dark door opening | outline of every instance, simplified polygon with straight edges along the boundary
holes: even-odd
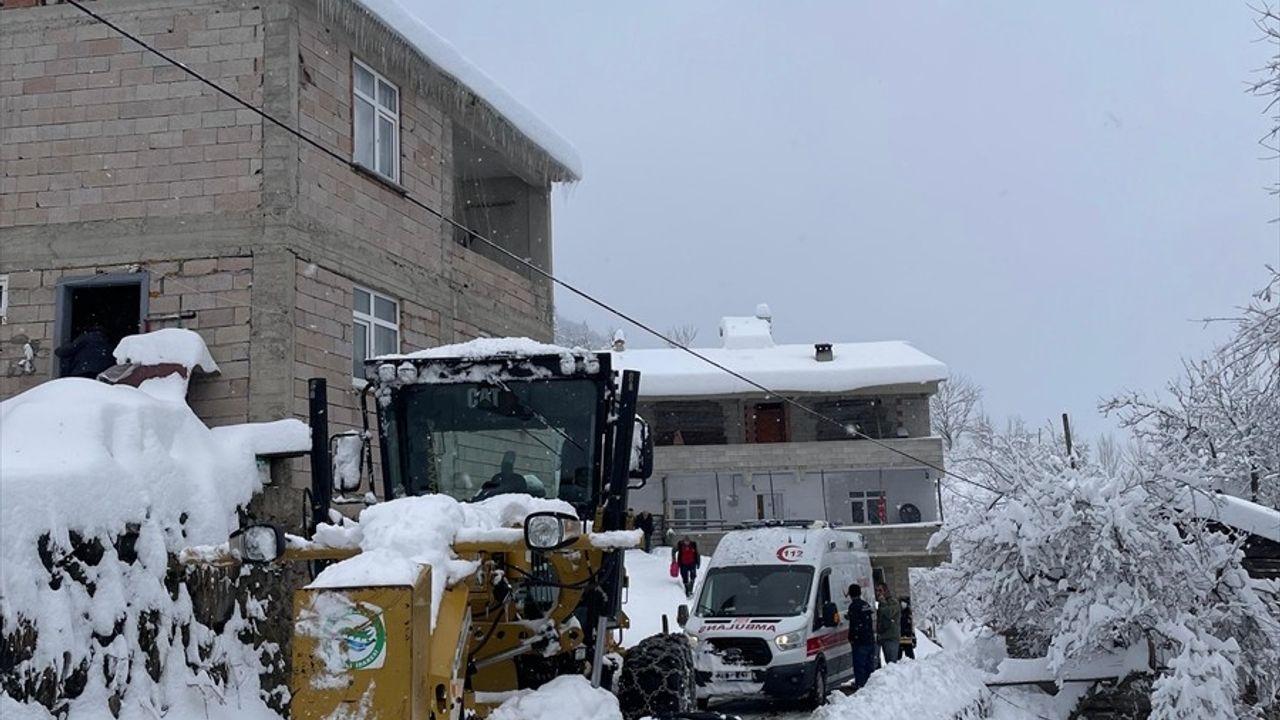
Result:
[[[754,418],[755,442],[760,443],[787,442],[786,414],[784,405],[780,403],[756,404],[754,410]]]
[[[144,290],[148,285],[145,274],[135,274],[121,281],[104,278],[91,278],[68,281],[60,287],[59,329],[58,336],[59,346],[69,343],[95,327],[103,331],[112,349],[123,337],[141,332],[147,298]],[[71,372],[65,362],[57,366],[56,373],[59,377]]]

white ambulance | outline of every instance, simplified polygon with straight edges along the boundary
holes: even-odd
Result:
[[[724,536],[710,560],[684,629],[695,647],[695,672],[700,706],[718,698],[753,696],[804,699],[815,705],[823,701],[830,689],[852,678],[852,653],[848,638],[848,587],[855,583],[864,587],[863,598],[871,597],[872,569],[860,534],[814,522],[735,529]]]

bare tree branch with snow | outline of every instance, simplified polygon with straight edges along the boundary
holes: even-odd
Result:
[[[982,389],[967,376],[960,374],[956,374],[940,384],[938,391],[929,399],[930,423],[933,434],[942,438],[945,451],[949,453],[968,435],[973,434],[977,429],[981,420],[979,409],[982,398]]]

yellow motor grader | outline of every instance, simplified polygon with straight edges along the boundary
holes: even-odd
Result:
[[[512,493],[565,501],[576,512],[534,512],[519,526],[452,543],[452,553],[477,568],[464,579],[448,584],[423,563],[410,580],[390,584],[317,582],[296,592],[293,610],[291,713],[294,720],[418,720],[483,716],[508,697],[565,675],[582,675],[616,693],[626,718],[697,716],[691,650],[682,632],[656,635],[628,650],[620,671],[618,637],[627,623],[622,611],[625,544],[617,532],[625,528],[629,481],[644,482],[652,468],[652,445],[646,425],[635,416],[639,373],[614,373],[609,353],[527,351],[516,342],[507,350],[486,346],[456,346],[425,354],[368,361],[365,397],[376,404],[383,502],[411,496],[444,494],[464,503]],[[289,537],[275,526],[246,527],[232,541],[233,555],[246,562],[297,561],[329,563],[353,557],[360,549]],[[311,381],[313,529],[331,521],[331,492],[346,489],[349,472],[333,481],[332,450],[351,438],[328,438],[324,381]],[[371,433],[364,432],[358,461],[372,473]],[[352,456],[349,448],[339,451],[339,467]]]

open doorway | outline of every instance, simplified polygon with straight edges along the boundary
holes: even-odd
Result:
[[[112,348],[125,336],[142,332],[148,304],[149,272],[122,274],[102,274],[88,277],[63,279],[59,282],[56,300],[56,340],[59,347],[70,342],[95,326],[105,334]],[[55,362],[53,369],[55,377],[67,374],[68,369]]]

